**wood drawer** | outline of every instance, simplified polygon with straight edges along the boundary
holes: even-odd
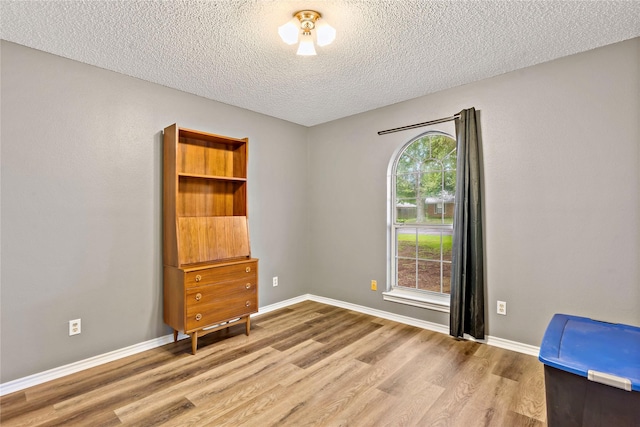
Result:
[[[248,282],[244,280],[237,280],[231,282],[221,283],[187,289],[186,314],[186,330],[189,331],[202,328],[228,320],[257,312],[257,286],[255,282]]]
[[[205,285],[216,282],[225,282],[235,280],[246,280],[256,284],[257,278],[257,261],[250,261],[241,263],[207,268],[206,269],[191,271],[185,273],[184,284],[186,288]]]
[[[191,288],[186,290],[186,298],[187,314],[191,313],[195,310],[199,310],[204,306],[215,304],[221,301],[235,300],[237,298],[249,297],[257,293],[257,285],[255,281],[243,280],[235,280],[237,281],[226,282]]]

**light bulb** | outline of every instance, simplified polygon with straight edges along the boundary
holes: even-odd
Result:
[[[308,33],[302,35],[300,39],[300,43],[297,51],[297,55],[306,56],[311,56],[316,55],[315,49],[312,36]]]
[[[328,24],[324,22],[320,21],[316,24],[315,32],[316,30],[316,38],[318,46],[325,46],[331,43],[335,40],[336,34],[336,30]]]
[[[278,28],[278,33],[282,39],[285,43],[291,45],[295,44],[298,40],[299,26],[299,22],[297,18],[293,18],[293,19]]]

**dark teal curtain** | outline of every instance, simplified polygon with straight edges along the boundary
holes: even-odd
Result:
[[[456,120],[457,154],[457,176],[454,218],[454,233],[451,278],[450,335],[461,338],[466,333],[478,339],[484,339],[485,335],[483,231],[482,226],[480,180],[479,138],[475,108],[460,111],[460,118]]]

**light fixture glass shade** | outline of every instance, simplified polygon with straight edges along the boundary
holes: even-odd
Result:
[[[306,56],[311,56],[316,55],[315,49],[312,36],[309,34],[303,34],[300,39],[299,48],[298,46],[297,55]]]
[[[299,27],[299,23],[298,19],[294,17],[293,19],[278,28],[278,33],[282,39],[286,44],[292,45],[298,42],[298,35],[300,31]]]
[[[328,24],[320,20],[315,26],[317,44],[322,47],[327,45],[331,43],[335,40],[336,34],[336,30]]]

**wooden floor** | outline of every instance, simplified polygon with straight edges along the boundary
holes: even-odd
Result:
[[[0,419],[1,426],[109,426],[114,425],[157,426],[546,426],[543,366],[533,357],[473,342],[455,340],[449,336],[334,307],[308,301],[253,318],[251,336],[244,336],[244,325],[211,334],[199,340],[198,355],[190,355],[190,339],[167,345],[2,397]]]

